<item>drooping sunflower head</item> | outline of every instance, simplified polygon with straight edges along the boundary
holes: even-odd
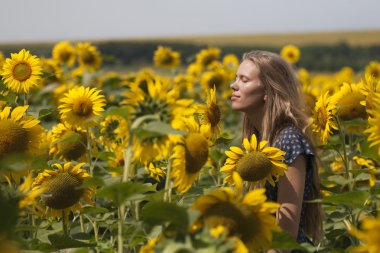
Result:
[[[86,155],[87,135],[86,131],[78,127],[73,127],[66,123],[65,124],[59,123],[58,125],[53,127],[49,133],[49,138],[51,138],[50,149],[49,153],[52,154],[62,160],[67,161],[77,160]]]
[[[287,61],[292,64],[296,63],[299,60],[300,56],[300,52],[299,48],[293,45],[287,45],[283,47],[281,51],[281,56]]]
[[[67,41],[62,41],[55,45],[52,52],[52,58],[60,64],[68,65],[69,66],[73,66],[75,62],[76,51],[74,46],[73,46]]]
[[[329,137],[333,130],[333,129],[337,130],[338,128],[333,117],[336,110],[335,105],[331,103],[331,98],[327,92],[320,96],[315,105],[314,114],[314,118],[312,128],[314,132],[318,134],[322,143],[327,143]]]
[[[258,143],[255,135],[252,135],[250,142],[246,137],[243,141],[244,150],[235,146],[230,147],[230,150],[225,152],[228,157],[224,165],[220,170],[228,174],[224,181],[233,184],[232,175],[235,171],[239,173],[243,180],[254,183],[257,182],[264,185],[267,180],[272,186],[279,177],[283,175],[287,169],[287,165],[283,163],[285,153],[279,149],[274,147],[267,147],[268,141],[262,141]]]
[[[174,51],[170,48],[169,47],[159,46],[155,52],[154,53],[154,63],[156,66],[163,67],[171,68],[176,67],[180,64],[180,55],[178,52]]]
[[[337,110],[336,115],[342,120],[349,120],[357,118],[361,118],[366,119],[367,115],[365,107],[359,102],[365,100],[365,97],[360,91],[362,85],[361,83],[355,84],[344,83],[338,92],[333,95],[331,99],[332,104],[334,104]]]
[[[380,79],[380,62],[376,61],[371,61],[365,68],[365,76],[369,76],[373,78],[375,80],[379,81]]]
[[[211,47],[210,48],[201,50],[196,56],[196,64],[197,64],[203,68],[207,68],[210,64],[219,59],[221,53],[219,48],[215,48]]]
[[[92,72],[96,71],[100,67],[102,62],[102,58],[97,48],[89,43],[78,43],[76,46],[77,56],[78,54],[78,60],[80,67],[89,71]]]
[[[230,188],[219,188],[199,197],[192,206],[191,208],[198,211],[200,215],[196,223],[211,228],[216,228],[220,226],[227,230],[228,236],[236,236],[249,248],[250,252],[258,252],[269,248],[272,240],[272,231],[279,231],[276,219],[272,214],[278,209],[279,205],[276,203],[266,202],[265,189],[257,189],[249,192],[243,197],[242,190],[242,181],[235,171],[233,177],[237,189],[233,190]],[[239,180],[234,179],[239,178]]]
[[[194,182],[197,178],[199,173],[207,161],[209,153],[209,143],[208,139],[209,133],[201,132],[197,122],[192,118],[185,119],[182,119],[183,124],[180,129],[187,131],[187,134],[181,138],[179,142],[174,148],[174,153],[172,157],[173,161],[172,165],[173,167],[173,171],[172,176],[174,180],[173,184],[178,193],[183,193],[189,190]]]
[[[65,95],[60,101],[58,108],[61,115],[61,119],[66,122],[75,127],[80,127],[85,128],[90,127],[96,125],[98,119],[101,115],[101,112],[104,111],[105,104],[105,100],[104,96],[99,94],[102,91],[95,88],[90,89],[90,87],[86,88],[82,86],[81,87],[69,90]]]
[[[27,110],[29,106],[18,106],[11,111],[11,107],[5,107],[0,113],[0,158],[8,154],[17,153],[22,153],[29,152],[27,153],[38,152],[40,145],[40,137],[44,132],[43,128],[39,125],[40,121],[30,116],[26,116],[24,115]]]
[[[81,210],[83,201],[91,205],[93,202],[91,198],[94,192],[94,188],[84,188],[82,187],[84,180],[91,176],[83,169],[84,163],[80,163],[75,165],[70,162],[63,164],[53,164],[54,170],[46,170],[38,174],[32,185],[32,190],[39,191],[42,187],[45,192],[40,196],[39,203],[45,212],[39,214],[55,217],[61,217],[62,213],[68,214],[71,210],[73,212]]]
[[[18,53],[11,54],[11,58],[7,58],[3,66],[2,74],[2,79],[7,87],[14,92],[19,93],[29,93],[30,89],[38,86],[41,79],[42,69],[41,63],[39,59],[28,51],[23,49]]]

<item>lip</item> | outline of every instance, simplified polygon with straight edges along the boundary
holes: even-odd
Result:
[[[240,96],[235,95],[237,94],[232,94],[231,96],[231,100],[235,100],[239,98]]]

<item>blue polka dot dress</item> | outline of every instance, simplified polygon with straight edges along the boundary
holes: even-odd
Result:
[[[305,186],[303,200],[311,200],[312,192],[313,168],[313,161],[314,153],[305,137],[302,132],[292,125],[283,129],[278,136],[275,142],[274,146],[286,152],[284,162],[289,165],[301,154],[306,156],[306,162],[307,160],[306,169]],[[298,232],[297,241],[298,243],[311,242],[307,237],[303,229],[305,221],[305,210],[307,205],[304,201],[302,205],[300,221]],[[273,188],[268,182],[265,186],[266,190],[266,194],[269,200],[273,201],[277,201],[277,195],[278,187],[277,182]],[[294,253],[302,252],[304,251],[294,250],[291,252]]]

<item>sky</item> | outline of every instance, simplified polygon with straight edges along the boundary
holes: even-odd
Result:
[[[304,32],[365,30],[380,29],[380,1],[376,0],[277,0],[182,0],[54,0],[0,0],[1,5],[0,24],[0,43],[35,42],[44,42],[66,40],[96,40],[169,37],[200,35],[249,34]]]

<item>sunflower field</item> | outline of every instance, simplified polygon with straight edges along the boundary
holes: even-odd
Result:
[[[334,73],[316,73],[296,65],[302,54],[295,45],[284,46],[280,54],[295,67],[306,101],[305,110],[309,116],[311,128],[315,135],[320,163],[319,173],[323,198],[312,200],[321,203],[324,211],[324,235],[318,245],[298,244],[278,226],[275,214],[280,205],[267,200],[264,190],[256,185],[273,184],[285,173],[284,152],[253,136],[249,139],[241,140],[241,115],[230,108],[231,84],[234,80],[240,57],[232,54],[223,54],[219,48],[211,47],[202,49],[190,60],[181,59],[181,53],[160,45],[152,56],[152,64],[136,71],[114,72],[102,67],[103,56],[94,44],[63,41],[55,45],[49,58],[42,58],[25,49],[8,55],[0,55],[0,253],[27,252],[143,252],[264,252],[270,249],[300,249],[306,252],[380,252],[380,217],[378,213],[380,193],[380,62],[374,60],[358,73],[348,66]],[[249,183],[245,178],[248,169],[251,174]]]

